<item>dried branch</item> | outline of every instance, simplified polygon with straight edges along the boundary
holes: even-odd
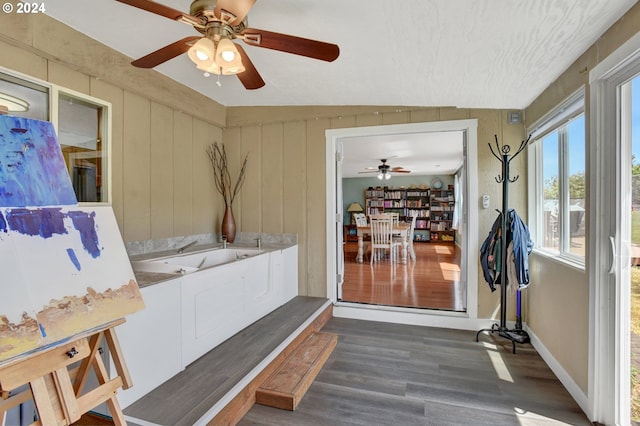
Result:
[[[215,187],[222,196],[225,203],[225,207],[231,206],[234,200],[241,188],[244,182],[246,169],[248,158],[248,153],[245,157],[237,180],[231,192],[232,181],[228,166],[229,165],[226,152],[224,145],[215,142],[207,148],[207,152],[213,171]]]

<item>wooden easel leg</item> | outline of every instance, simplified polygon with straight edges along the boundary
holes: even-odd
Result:
[[[53,378],[58,396],[66,419],[71,423],[78,421],[81,416],[71,380],[68,369],[64,367],[53,372]]]
[[[123,354],[114,328],[105,330],[105,335],[112,359],[119,377],[121,377],[123,382],[122,389],[129,389],[133,385],[131,377],[125,362]]]
[[[56,417],[54,409],[51,402],[51,397],[44,377],[38,377],[29,383],[33,396],[34,403],[38,413],[38,417],[41,425],[54,425],[58,423]]]
[[[79,395],[85,383],[91,366],[93,367],[99,386],[105,389],[110,388],[110,384],[105,386],[110,381],[107,370],[101,357],[99,346],[103,336],[105,336],[115,366],[119,376],[117,381],[118,387],[122,386],[125,389],[131,386],[131,380],[114,330],[108,329],[103,332],[91,336],[89,341],[90,355],[84,359],[78,371],[78,375],[74,384],[76,395]],[[115,425],[120,426],[126,426],[126,422],[120,406],[114,389],[112,396],[105,401]]]

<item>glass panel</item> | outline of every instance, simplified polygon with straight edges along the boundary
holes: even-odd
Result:
[[[97,202],[106,201],[107,192],[103,184],[108,181],[104,175],[106,169],[105,164],[107,159],[101,123],[102,123],[103,106],[94,104],[83,99],[60,93],[59,102],[58,137],[77,198],[79,202]]]
[[[543,208],[544,214],[542,228],[543,244],[543,248],[552,249],[558,252],[560,247],[559,210],[559,139],[558,130],[544,137],[542,141],[543,195]]]
[[[581,115],[570,122],[567,127],[567,164],[569,187],[569,244],[568,251],[573,254],[583,257],[585,256],[586,243],[585,236],[585,194],[586,190],[585,183],[585,170],[586,166],[585,157],[585,116]]]
[[[50,121],[49,112],[49,91],[47,87],[42,86],[0,72],[0,105],[8,107],[9,113],[11,115],[45,121]]]

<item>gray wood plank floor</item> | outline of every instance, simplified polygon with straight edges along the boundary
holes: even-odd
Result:
[[[233,336],[188,366],[180,373],[158,387],[125,409],[125,415],[160,425],[191,425],[198,420],[235,385],[264,359],[328,300],[324,298],[297,296],[292,300]]]
[[[323,330],[340,335],[338,345],[294,413],[256,404],[240,422],[239,426],[258,425],[471,425],[587,425],[591,424],[573,399],[530,344],[518,345],[516,354],[511,354],[511,342],[494,335],[482,334],[480,343],[474,342],[475,332],[332,318]]]

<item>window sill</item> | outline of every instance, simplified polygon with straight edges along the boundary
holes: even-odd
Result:
[[[534,249],[531,254],[542,258],[552,261],[580,272],[586,273],[586,268],[584,260],[579,259],[567,256],[538,249]]]

